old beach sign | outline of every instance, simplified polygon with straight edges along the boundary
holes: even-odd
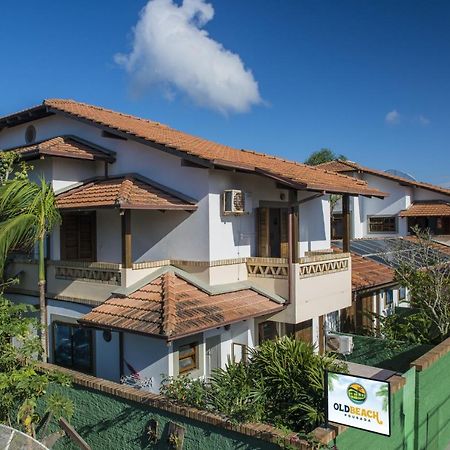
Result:
[[[326,373],[327,399],[327,422],[329,421],[348,426],[383,435],[390,436],[390,384],[386,381],[379,381],[367,378],[332,372]]]

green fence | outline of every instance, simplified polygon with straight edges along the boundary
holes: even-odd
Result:
[[[186,428],[183,450],[230,450],[234,449],[247,450],[253,449],[268,450],[280,449],[277,445],[217,427],[189,419],[185,417],[171,414],[149,406],[127,401],[121,398],[83,387],[74,386],[70,388],[52,386],[50,392],[58,391],[73,400],[75,407],[75,414],[71,422],[79,434],[83,437],[93,450],[107,450],[168,449],[168,423],[172,421]],[[159,427],[159,438],[156,444],[149,443],[147,432],[148,424],[151,419],[157,420]],[[57,450],[80,450],[65,436],[53,448]]]
[[[414,362],[412,367],[402,375],[407,380],[404,387],[392,395],[391,408],[391,425],[392,433],[391,437],[382,436],[371,433],[349,428],[337,437],[337,446],[339,450],[447,450],[450,443],[450,353],[447,349],[450,345],[450,338],[427,353]]]
[[[160,407],[166,400],[153,394],[137,394],[133,388],[124,388],[114,383],[79,374],[72,387],[51,386],[50,391],[60,391],[73,400],[75,407],[75,414],[71,421],[73,426],[94,450],[168,449],[168,422],[174,422],[185,428],[184,450],[232,450],[275,450],[280,448],[274,442],[293,442],[283,432],[278,432],[270,438],[272,442],[254,436],[266,437],[269,426],[253,424],[230,427],[228,422],[211,414],[187,408]],[[450,338],[412,363],[412,367],[401,375],[407,382],[391,395],[391,436],[387,437],[349,428],[339,434],[336,439],[337,449],[345,450],[448,450],[450,442]],[[150,420],[157,420],[159,427],[158,443],[152,445],[148,439],[147,431]],[[67,438],[63,438],[54,446],[55,450],[77,449]],[[294,445],[305,450],[308,446],[304,441],[304,445]],[[332,448],[333,441],[327,445]],[[119,396],[118,391],[124,391]]]

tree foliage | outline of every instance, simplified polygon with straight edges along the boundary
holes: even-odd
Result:
[[[254,422],[261,421],[296,431],[308,432],[324,421],[325,415],[323,399],[324,395],[324,370],[346,371],[345,364],[329,354],[324,356],[315,353],[313,345],[288,337],[284,337],[273,341],[265,341],[258,349],[251,349],[248,363],[229,363],[225,369],[218,369],[214,371],[208,383],[191,380],[187,377],[169,378],[163,382],[162,393],[179,402],[211,410],[224,415],[233,421],[242,422]]]
[[[323,148],[314,152],[305,160],[305,164],[313,166],[332,161],[337,159],[346,160],[346,156],[339,154],[334,153],[331,149]]]
[[[56,225],[60,223],[61,217],[56,205],[56,200],[52,187],[42,178],[39,183],[32,182],[27,177],[17,176],[13,179],[7,181],[0,188],[0,275],[3,275],[8,254],[17,247],[31,247],[38,242],[39,265],[39,288],[40,308],[42,329],[41,334],[43,353],[43,359],[46,360],[47,349],[46,328],[46,308],[45,287],[46,283],[44,254],[45,238]]]
[[[395,279],[400,285],[405,287],[409,290],[412,306],[419,309],[423,317],[431,323],[429,339],[430,342],[440,342],[450,335],[450,256],[438,249],[431,236],[429,230],[422,230],[416,227],[412,230],[415,236],[414,241],[416,245],[414,251],[410,251],[410,246],[402,240],[391,254],[395,267]]]
[[[401,314],[397,313],[387,316],[374,313],[368,314],[374,322],[378,322],[379,326],[379,330],[375,330],[375,335],[381,335],[389,341],[398,344],[406,342],[413,344],[421,344],[430,343],[431,339],[431,321],[429,316],[422,310],[408,314]]]
[[[19,429],[34,437],[36,433],[36,428],[45,418],[37,413],[37,403],[40,398],[44,398],[49,384],[55,382],[65,385],[71,384],[68,378],[56,372],[52,373],[45,373],[36,365],[36,355],[42,352],[37,332],[39,325],[38,321],[29,316],[33,313],[33,307],[21,304],[16,306],[0,295],[0,423],[4,423]],[[56,394],[47,399],[46,411],[58,418],[64,416],[69,419],[74,409],[70,401]]]

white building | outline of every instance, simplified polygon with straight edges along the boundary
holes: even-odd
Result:
[[[351,236],[355,239],[359,238],[404,236],[408,235],[411,227],[418,224],[423,229],[427,228],[435,235],[450,235],[450,189],[426,183],[416,181],[411,177],[373,169],[365,167],[351,161],[338,160],[320,165],[321,168],[354,177],[356,179],[365,181],[370,185],[387,194],[384,198],[352,198],[350,206],[351,218]],[[342,215],[342,206],[336,205],[334,220],[337,238],[343,231],[340,222]]]
[[[159,123],[68,100],[47,100],[41,105],[0,119],[0,149],[14,150],[33,165],[33,176],[44,175],[55,189],[63,223],[52,232],[47,244],[47,316],[49,361],[116,381],[128,375],[152,382],[152,388],[157,391],[163,375],[207,376],[215,367],[224,367],[228,360],[245,358],[247,348],[280,334],[291,333],[322,348],[324,324],[336,311],[351,306],[351,261],[348,252],[349,234],[345,239],[344,252],[336,253],[331,250],[329,194],[342,194],[345,200],[362,195],[383,197],[382,192],[363,181],[259,153],[238,150],[183,133]],[[8,266],[8,274],[20,276],[20,283],[8,295],[15,301],[38,305],[37,265],[33,255],[14,255]]]

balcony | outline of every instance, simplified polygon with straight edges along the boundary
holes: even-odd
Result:
[[[292,266],[292,283],[291,290],[293,299],[285,311],[278,314],[272,320],[288,323],[299,323],[351,305],[351,264],[350,253],[318,253],[299,258]],[[248,278],[256,285],[271,291],[288,300],[290,290],[288,278],[289,265],[286,258],[249,258],[247,262]]]

